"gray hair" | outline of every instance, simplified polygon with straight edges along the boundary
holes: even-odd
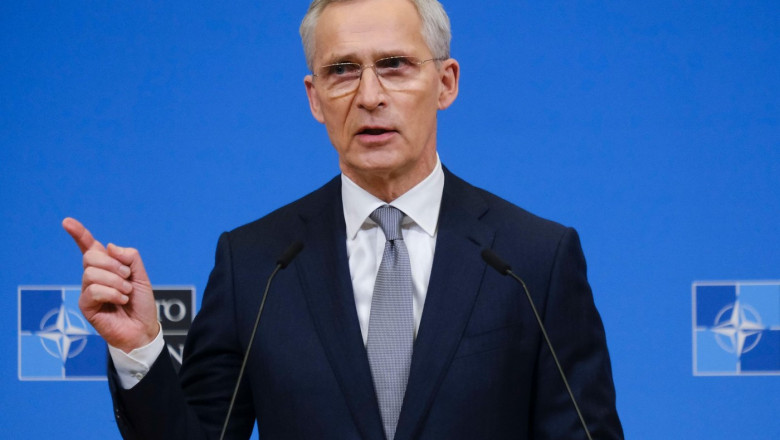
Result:
[[[451,38],[450,21],[442,5],[436,0],[411,0],[422,20],[422,34],[425,41],[434,58],[447,59],[450,55],[450,44]],[[327,5],[344,0],[313,0],[302,22],[299,30],[303,45],[307,65],[309,69],[313,71],[313,65],[315,48],[314,31],[320,15]]]

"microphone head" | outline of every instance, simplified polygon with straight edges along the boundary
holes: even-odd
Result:
[[[485,248],[481,253],[483,260],[501,274],[506,275],[511,271],[511,267],[489,248]]]
[[[288,246],[284,252],[277,261],[277,263],[280,267],[282,269],[286,268],[289,264],[298,254],[303,248],[303,243],[300,241],[295,241]]]

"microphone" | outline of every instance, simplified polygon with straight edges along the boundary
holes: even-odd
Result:
[[[260,320],[265,303],[272,281],[280,270],[287,267],[303,248],[303,243],[300,241],[295,241],[289,245],[276,262],[276,266],[272,273],[269,277],[264,291],[244,357],[241,365],[235,388],[232,395],[230,403],[219,439],[223,440],[229,423],[230,418],[245,370]]]
[[[516,280],[522,287],[544,338],[549,349],[578,416],[588,440],[592,440],[591,436],[576,400],[570,387],[568,381],[559,361],[545,328],[532,299],[529,291],[525,283],[519,276],[512,272],[511,267],[490,249],[486,248],[480,253],[484,261],[502,275],[508,275]]]
[[[296,241],[291,243],[281,256],[277,260],[276,262],[280,269],[285,269],[289,264],[297,255],[303,248],[303,243],[300,241]],[[271,277],[273,277],[274,273]]]

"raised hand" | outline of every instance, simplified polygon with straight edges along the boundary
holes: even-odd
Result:
[[[82,313],[107,343],[128,353],[151,342],[159,332],[157,310],[150,282],[138,251],[132,248],[125,248],[110,244],[105,248],[80,222],[72,218],[65,218],[62,223],[63,228],[69,233],[79,247],[83,255],[83,268],[82,289],[79,304]]]

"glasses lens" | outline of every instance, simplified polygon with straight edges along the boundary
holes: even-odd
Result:
[[[410,78],[414,76],[419,69],[420,62],[413,57],[399,56],[381,59],[376,61],[375,66],[377,73],[383,78]]]
[[[372,66],[381,82],[386,88],[394,90],[401,90],[405,87],[411,86],[418,75],[424,62],[415,57],[405,56],[394,56],[377,60]],[[324,66],[318,69],[317,76],[322,82],[325,88],[332,94],[349,93],[357,89],[364,67],[356,63],[338,63]]]
[[[351,84],[359,79],[361,68],[360,64],[350,63],[339,63],[321,67],[318,73],[318,77],[321,78],[326,88],[336,90],[352,87],[355,84]]]

